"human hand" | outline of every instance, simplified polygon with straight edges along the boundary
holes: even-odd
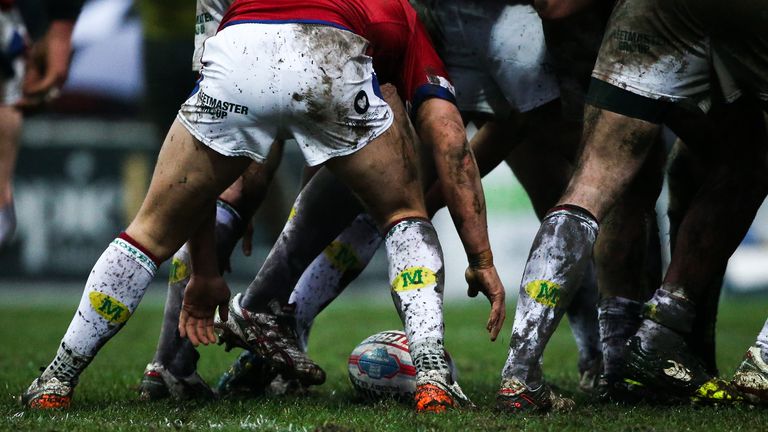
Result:
[[[470,265],[465,272],[465,278],[468,284],[468,296],[474,298],[481,292],[486,296],[491,304],[491,309],[486,327],[492,341],[495,341],[503,325],[506,316],[505,303],[505,290],[496,270],[493,265],[491,256],[490,261],[478,265],[470,260]]]
[[[57,98],[68,75],[72,51],[71,38],[74,25],[73,21],[63,20],[53,21],[45,36],[38,41],[33,43],[28,53],[26,69],[23,85],[23,96],[17,106],[24,110],[35,110]]]
[[[193,345],[216,343],[217,339],[214,330],[214,318],[217,307],[221,320],[226,322],[228,315],[228,303],[230,296],[230,290],[221,276],[200,276],[193,273],[185,290],[183,303],[178,328],[181,337],[187,337]]]

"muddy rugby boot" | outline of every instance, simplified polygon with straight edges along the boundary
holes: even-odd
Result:
[[[139,399],[149,401],[163,399],[169,397],[179,400],[202,399],[213,399],[215,396],[212,390],[204,380],[195,372],[185,377],[180,377],[175,375],[162,365],[158,363],[149,363],[145,369],[139,388]]]
[[[416,392],[414,396],[415,406],[417,413],[442,413],[449,409],[466,408],[471,408],[475,406],[463,392],[458,383],[450,378],[450,384],[443,373],[433,370],[418,374],[416,386]]]
[[[503,378],[501,386],[496,396],[496,404],[497,410],[509,413],[518,414],[524,414],[536,412],[561,411],[567,411],[573,408],[575,404],[573,400],[562,396],[555,393],[548,384],[544,383],[535,389],[530,389],[522,382],[515,378]]]
[[[271,313],[254,313],[240,307],[239,302],[242,294],[238,294],[231,300],[229,310],[228,319],[225,323],[220,320],[219,314],[216,315],[215,326],[219,332],[219,344],[225,344],[228,351],[235,347],[240,347],[251,351],[258,356],[263,357],[274,370],[287,378],[295,378],[305,386],[322,384],[325,380],[325,373],[322,368],[311,360],[300,347],[295,328],[295,318],[292,310],[282,308],[275,302],[270,304]]]

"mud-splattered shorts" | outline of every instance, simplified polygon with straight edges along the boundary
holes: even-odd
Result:
[[[26,31],[19,13],[12,9],[7,11],[0,11],[0,105],[12,105],[19,101],[22,95],[22,85],[25,67],[24,55],[26,48]]]
[[[710,9],[705,15],[701,13],[704,3],[724,3],[724,13],[731,9],[728,2],[715,2],[711,0],[618,0],[609,23],[592,77],[645,98],[678,104],[707,111],[713,98],[730,102],[739,97],[743,88],[754,89],[763,100],[768,95],[766,81],[766,64],[746,71],[738,71],[740,64],[754,64],[755,53],[768,47],[765,43],[768,39],[760,35],[767,27],[753,26],[754,37],[747,37],[746,31],[741,38],[733,38],[738,23],[732,19],[733,29],[723,32],[722,28],[729,20],[727,16],[715,17]],[[590,101],[600,104],[600,98],[595,99],[595,92],[590,92]],[[768,10],[764,5],[755,14],[765,14]],[[727,40],[720,36],[728,34]],[[761,56],[768,59],[767,52]]]
[[[437,49],[447,68],[456,90],[457,105],[462,112],[478,112],[491,114],[497,117],[505,117],[513,110],[525,112],[545,104],[559,97],[559,87],[548,57],[540,18],[531,5],[510,5],[508,1],[474,0],[418,0],[419,11],[428,23]]]
[[[205,42],[200,81],[180,110],[177,119],[201,142],[221,154],[228,156],[247,156],[257,161],[264,161],[275,139],[295,138],[308,165],[318,165],[333,157],[352,154],[386,131],[393,122],[393,114],[381,95],[370,57],[365,55],[368,41],[352,32],[324,25],[304,24],[239,23],[228,26]]]
[[[592,76],[599,80],[644,97],[668,102],[685,103],[707,110],[710,99],[710,44],[703,31],[680,20],[670,8],[660,6],[663,1],[651,0],[618,0],[606,30],[598,58]]]

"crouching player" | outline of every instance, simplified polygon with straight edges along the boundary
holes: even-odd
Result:
[[[762,114],[753,99],[766,100],[768,85],[765,79],[766,16],[757,13],[758,5],[742,0],[725,5],[718,2],[685,0],[665,1],[618,1],[605,37],[593,76],[585,118],[584,150],[577,169],[560,203],[545,219],[534,242],[522,284],[540,280],[558,284],[563,296],[573,291],[590,257],[600,222],[635,177],[658,134],[661,121],[674,122],[672,106],[709,109],[714,98],[733,103],[709,114],[727,120],[727,126],[715,125],[708,131],[730,147],[720,147],[717,175],[705,183],[681,223],[672,262],[663,283],[646,306],[642,323],[636,335],[630,339],[625,381],[644,388],[655,395],[723,401],[739,399],[723,381],[713,380],[700,360],[690,354],[683,339],[691,333],[697,303],[703,301],[703,292],[722,269],[747,229],[768,188],[765,172],[765,128]],[[719,206],[707,205],[706,194],[720,196]],[[742,211],[734,213],[724,199],[737,204]],[[535,324],[527,333],[536,334]],[[717,82],[709,73],[716,70]],[[747,184],[752,187],[732,187]]]
[[[68,407],[79,376],[102,345],[118,331],[134,311],[160,263],[169,258],[189,238],[193,271],[185,296],[178,330],[195,345],[216,342],[212,326],[217,305],[224,325],[248,346],[261,336],[253,331],[258,317],[234,302],[228,311],[229,291],[212,256],[215,198],[243,172],[252,160],[263,163],[275,138],[289,136],[295,137],[309,165],[324,164],[357,195],[386,238],[390,278],[396,293],[412,304],[403,314],[406,332],[415,348],[412,352],[417,371],[417,398],[419,411],[439,411],[468,402],[447,367],[442,344],[442,255],[435,230],[426,219],[416,155],[408,135],[393,125],[393,113],[381,97],[371,60],[383,63],[381,71],[397,76],[407,60],[390,55],[407,52],[411,39],[388,37],[392,27],[410,21],[408,3],[332,2],[326,0],[274,2],[237,0],[229,10],[217,35],[206,42],[201,80],[174,122],[161,150],[150,189],[136,219],[105,251],[90,274],[81,303],[53,361],[22,395],[22,402],[32,408]],[[418,270],[422,276],[420,285],[408,286],[399,282]],[[446,91],[438,82],[423,87],[423,96]],[[477,200],[479,179],[469,195]],[[471,152],[467,151],[466,164],[475,167]],[[490,288],[504,291],[499,283]]]

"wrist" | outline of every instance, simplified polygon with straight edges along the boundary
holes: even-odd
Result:
[[[483,251],[478,253],[471,253],[467,255],[468,262],[470,268],[477,270],[485,269],[490,268],[494,266],[493,259],[493,255],[491,249],[487,249]]]

